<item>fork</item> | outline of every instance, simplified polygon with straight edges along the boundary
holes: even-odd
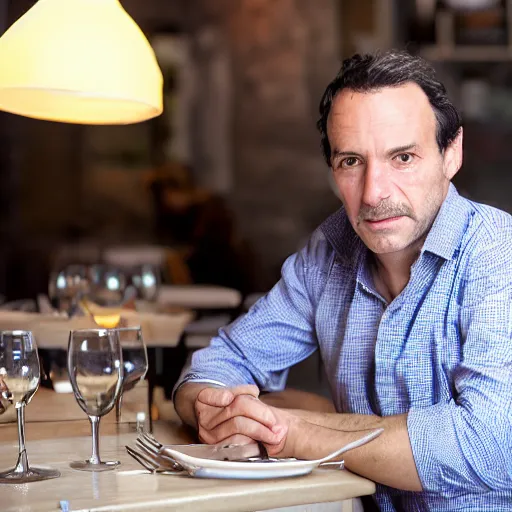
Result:
[[[136,448],[128,446],[125,446],[128,454],[141,465],[147,470],[152,473],[167,474],[181,474],[183,471],[183,469],[174,469],[168,466],[164,466],[160,464],[157,460],[150,457]]]
[[[157,441],[154,437],[142,432],[136,439],[137,446],[153,460],[154,460],[161,465],[167,467],[174,471],[183,471],[182,466],[174,459],[168,455],[161,449],[163,445]]]
[[[159,450],[163,447],[163,444],[162,444],[158,441],[156,439],[153,435],[144,431],[138,434],[137,441],[141,441],[152,447],[158,451]]]

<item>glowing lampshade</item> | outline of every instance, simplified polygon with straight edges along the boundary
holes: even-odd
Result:
[[[159,115],[163,108],[162,93],[163,79],[153,51],[143,33],[117,0],[39,0],[29,11],[10,27],[0,39],[0,109],[20,115],[47,120],[86,124],[125,124],[143,121]]]

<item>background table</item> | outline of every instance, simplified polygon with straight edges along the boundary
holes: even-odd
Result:
[[[37,313],[31,313],[15,311],[2,311],[0,315],[0,330],[28,330],[34,333],[38,347],[42,349],[58,349],[67,350],[69,335],[69,330],[99,328],[91,316],[77,316],[70,319]],[[166,314],[148,313],[140,313],[129,310],[121,310],[121,317],[123,326],[141,326],[143,331],[144,339],[148,347],[173,347],[177,345],[186,327],[194,319],[194,312],[185,309],[178,312]]]

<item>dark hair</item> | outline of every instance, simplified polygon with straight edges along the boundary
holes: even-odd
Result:
[[[436,74],[432,66],[423,59],[403,51],[391,51],[386,53],[371,55],[356,55],[343,61],[340,71],[324,92],[319,109],[321,117],[316,124],[321,134],[322,151],[328,165],[330,165],[331,150],[327,134],[327,122],[333,101],[337,93],[344,89],[348,89],[358,92],[370,92],[386,87],[396,87],[409,82],[417,84],[425,93],[433,109],[437,122],[436,140],[441,152],[445,150],[458,134],[462,122],[460,114],[448,98],[445,86],[437,79]]]

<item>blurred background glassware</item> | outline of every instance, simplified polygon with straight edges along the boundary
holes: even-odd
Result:
[[[101,306],[114,307],[122,305],[125,300],[125,296],[127,285],[127,279],[124,271],[115,266],[104,264],[94,264],[89,267],[88,272],[89,285],[88,298],[93,302]]]
[[[62,269],[51,273],[48,288],[49,298],[53,307],[60,311],[64,311],[70,317],[80,312],[79,302],[84,296],[88,294],[89,288],[88,271],[86,265],[78,264],[71,264]]]
[[[121,418],[121,409],[123,393],[127,392],[134,388],[138,383],[144,379],[148,369],[148,359],[146,346],[143,339],[141,327],[128,327],[126,328],[120,328],[116,329],[121,347],[124,372],[123,379],[123,384],[116,403],[116,420],[119,422]]]
[[[159,271],[158,267],[152,264],[143,264],[132,269],[131,278],[131,282],[136,290],[136,298],[152,302],[156,301],[161,281],[160,271]]]
[[[0,411],[6,409],[11,403],[16,408],[18,425],[19,453],[16,465],[13,469],[0,473],[0,483],[12,483],[17,484],[60,477],[60,472],[49,468],[31,467],[29,464],[25,446],[25,420],[24,415],[25,407],[31,400],[40,385],[40,366],[36,343],[31,331],[0,331],[0,391],[2,407]]]
[[[99,453],[99,422],[101,417],[109,412],[114,406],[121,390],[123,382],[123,365],[118,333],[114,330],[106,329],[71,330],[69,338],[68,351],[68,369],[70,381],[76,398],[79,405],[89,417],[92,430],[92,455],[88,460],[71,462],[70,466],[74,469],[89,471],[103,471],[113,469],[119,465],[119,461],[101,461]]]

